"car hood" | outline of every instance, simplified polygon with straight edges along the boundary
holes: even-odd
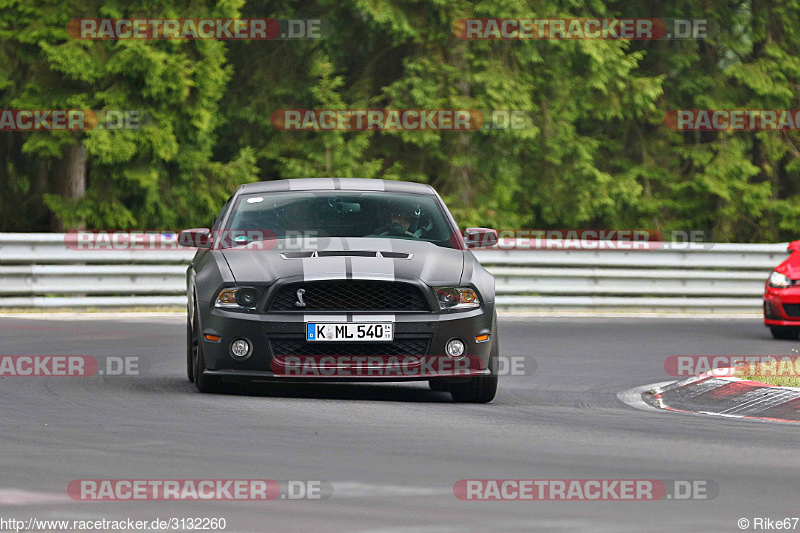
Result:
[[[776,271],[785,275],[794,280],[800,279],[800,252],[793,252],[788,258],[774,269]]]
[[[430,286],[456,284],[460,282],[464,261],[464,251],[440,247],[428,242],[380,238],[326,238],[317,240],[313,246],[292,245],[291,240],[281,239],[256,242],[240,247],[224,249],[220,251],[227,262],[238,284],[258,284],[271,283],[279,279],[295,277],[307,281],[327,279],[343,279],[420,280]]]

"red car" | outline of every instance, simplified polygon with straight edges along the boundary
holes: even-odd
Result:
[[[773,270],[766,283],[764,298],[764,322],[770,329],[775,339],[797,339],[800,334],[800,252],[800,241],[792,241],[787,248],[791,255]]]

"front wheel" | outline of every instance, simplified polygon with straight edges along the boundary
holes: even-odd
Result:
[[[770,327],[772,335],[775,339],[794,340],[798,339],[798,336],[800,336],[800,328],[792,327],[778,326],[780,327]]]
[[[449,384],[448,389],[454,401],[460,403],[487,403],[492,401],[496,394],[498,383],[497,369],[498,369],[499,348],[498,331],[496,323],[496,313],[493,320],[493,335],[488,367],[491,371],[491,375],[475,377],[464,383]]]
[[[187,315],[187,323],[186,346],[187,352],[186,363],[187,375],[189,382],[195,382],[194,375],[193,361],[196,348],[195,344],[196,342],[192,329],[191,321]]]
[[[469,379],[468,383],[452,384],[448,387],[454,401],[458,403],[487,403],[492,401],[496,395],[498,380],[498,376],[482,376]]]
[[[202,346],[202,342],[197,313],[195,304],[195,310],[193,332],[193,372],[194,382],[199,392],[206,393],[213,393],[220,392],[222,387],[222,381],[218,376],[203,375],[206,368]]]
[[[445,392],[448,390],[446,381],[440,378],[436,378],[428,380],[429,388],[433,391],[441,392]]]

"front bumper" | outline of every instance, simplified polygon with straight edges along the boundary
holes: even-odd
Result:
[[[203,349],[207,375],[219,376],[229,380],[251,380],[255,379],[301,381],[411,381],[445,377],[466,378],[492,374],[491,349],[493,337],[493,307],[486,304],[479,309],[463,312],[441,313],[398,313],[374,312],[344,313],[340,312],[312,313],[267,313],[253,314],[214,308],[206,303],[200,303],[200,315]],[[425,342],[427,347],[414,354],[397,353],[375,357],[343,355],[341,349],[336,350],[339,354],[320,363],[320,356],[312,357],[294,356],[287,368],[287,355],[274,352],[279,344],[289,342],[296,346],[311,345],[319,353],[320,343],[305,343],[306,322],[394,322],[394,344],[407,341],[418,347]],[[238,360],[230,355],[230,343],[243,337],[252,344],[252,354],[246,360]],[[466,346],[465,358],[453,360],[445,356],[445,344],[452,338],[462,339]],[[205,334],[220,336],[219,342],[206,341]],[[477,342],[475,337],[489,334],[489,341]],[[340,348],[339,343],[327,343],[331,347]]]
[[[800,315],[794,314],[800,311],[800,287],[793,287],[782,289],[776,289],[768,286],[765,290],[763,307],[764,315],[764,322],[766,326],[800,326]],[[787,313],[787,309],[792,311]]]

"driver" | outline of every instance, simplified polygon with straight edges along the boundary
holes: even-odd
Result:
[[[415,207],[399,205],[392,205],[390,212],[390,219],[389,223],[375,230],[374,234],[379,236],[392,235],[418,237],[413,233],[416,231],[420,215],[419,207]]]

